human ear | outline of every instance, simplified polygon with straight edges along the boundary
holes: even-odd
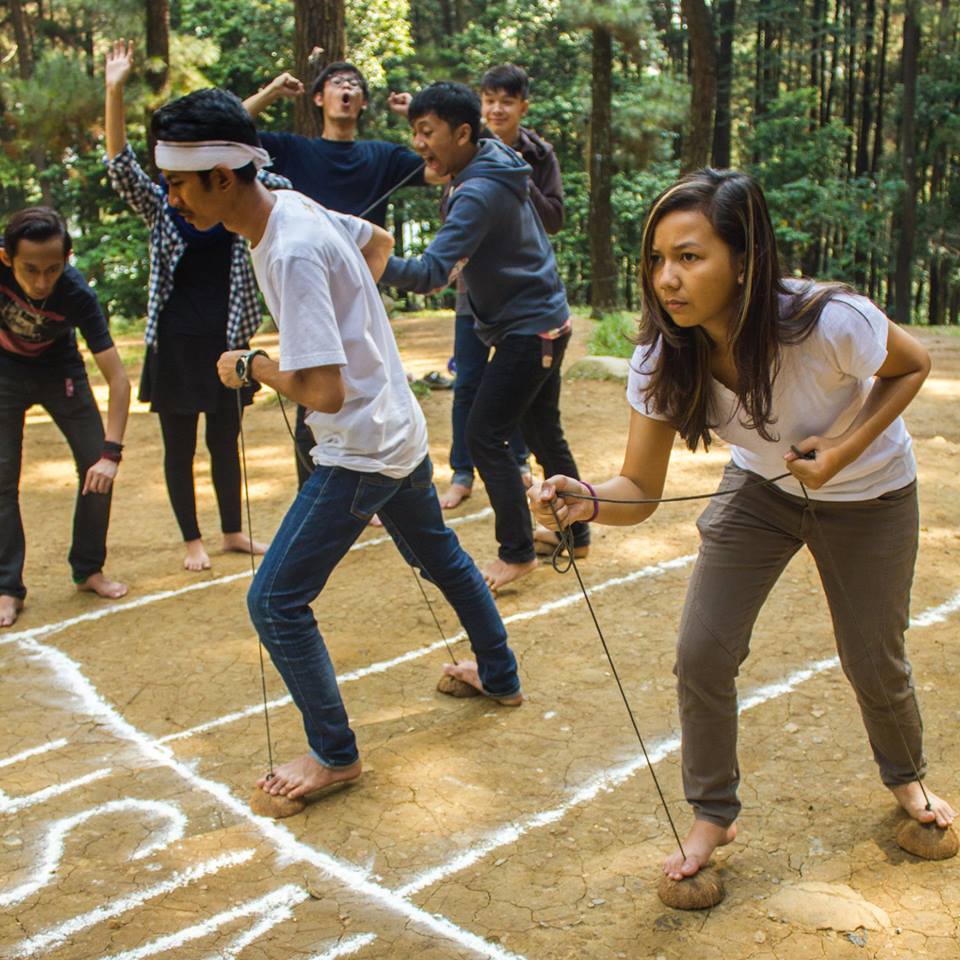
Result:
[[[0,259],[7,267],[12,267],[12,260],[5,248],[0,248]]]

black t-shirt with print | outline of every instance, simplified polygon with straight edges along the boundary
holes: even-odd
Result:
[[[75,330],[79,330],[92,353],[99,353],[113,345],[107,322],[96,296],[77,269],[68,264],[50,296],[38,303],[27,296],[15,279],[11,268],[0,261],[0,372],[11,374],[27,371],[81,379],[86,377],[84,363],[78,348]]]

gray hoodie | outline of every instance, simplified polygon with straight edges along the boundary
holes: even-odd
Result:
[[[382,282],[423,293],[448,285],[451,271],[460,260],[468,260],[462,272],[479,339],[491,346],[507,335],[543,333],[563,325],[569,316],[565,290],[558,273],[552,247],[529,195],[528,178],[532,169],[516,152],[495,139],[481,140],[475,157],[453,180],[446,220],[422,256],[410,259],[390,257]]]

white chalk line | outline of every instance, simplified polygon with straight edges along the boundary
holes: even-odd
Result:
[[[25,808],[34,806],[100,779],[107,777],[112,773],[112,768],[104,768],[72,780],[45,788],[28,795],[13,798],[0,789],[0,814],[11,814]]]
[[[218,948],[214,954],[208,956],[204,960],[233,960],[248,946],[275,927],[293,917],[293,906],[304,901],[307,897],[299,897],[295,903],[281,903],[272,907],[259,920],[246,930],[241,931],[239,935],[225,946]]]
[[[385,672],[397,666],[423,657],[466,639],[466,634],[462,630],[450,637],[343,674],[336,677],[339,684],[349,683],[371,675]],[[590,595],[615,587],[684,567],[694,560],[696,555],[688,555],[668,560],[600,583],[587,588]],[[262,702],[192,727],[156,739],[157,743],[164,744],[188,738],[231,723],[263,713],[264,707]],[[556,600],[547,602],[532,610],[515,613],[503,619],[504,626],[537,618],[569,606],[583,602],[583,592],[577,591]],[[288,695],[267,702],[268,709],[277,709],[292,704],[292,698]]]
[[[407,901],[389,889],[368,879],[368,873],[314,848],[300,840],[284,824],[254,814],[246,803],[236,798],[225,785],[199,775],[188,765],[177,760],[170,749],[158,744],[128,721],[98,693],[93,685],[83,674],[78,664],[60,650],[31,639],[21,641],[21,647],[48,663],[55,679],[81,701],[84,710],[120,738],[136,745],[146,757],[169,769],[197,790],[208,794],[239,818],[248,822],[273,844],[282,862],[307,862],[358,894],[422,927],[480,955],[499,960],[523,960],[498,944],[489,943],[477,935],[458,926],[445,917],[433,914]],[[124,960],[133,960],[128,955],[122,955]]]
[[[33,879],[9,890],[0,893],[0,906],[7,906],[22,901],[49,883],[64,854],[64,845],[67,834],[75,827],[97,816],[140,810],[151,815],[167,819],[169,823],[158,839],[139,849],[131,855],[130,860],[141,859],[181,838],[187,822],[182,812],[173,804],[163,801],[125,798],[108,802],[75,815],[59,819],[53,822],[47,832],[39,865],[33,870]]]
[[[189,593],[208,589],[252,577],[249,570],[187,585],[183,587],[161,591],[119,604],[113,604],[60,621],[32,628],[0,635],[0,646],[19,641],[47,637],[79,624],[98,620],[124,612]],[[452,527],[484,519],[492,515],[492,508],[488,507],[477,512],[445,521],[447,526]],[[388,534],[356,543],[350,548],[351,552],[393,541]]]
[[[68,743],[67,738],[61,738],[42,745],[28,749],[0,760],[0,768],[13,765],[31,757],[39,755],[49,751],[60,749]]]
[[[307,960],[337,960],[337,958],[354,954],[377,939],[376,934],[369,933],[357,935],[341,940],[336,946],[323,953],[312,956]]]
[[[129,911],[154,898],[165,895],[227,868],[248,862],[255,854],[255,850],[248,848],[212,858],[175,873],[168,879],[125,897],[107,903],[40,932],[15,944],[12,956],[17,957],[28,957],[51,950],[68,938],[88,928]]]
[[[535,814],[519,822],[501,828],[448,862],[419,874],[406,884],[395,889],[396,894],[408,897],[474,864],[496,849],[515,842],[528,832],[553,823],[565,816],[569,811],[593,799],[601,792],[618,786],[647,766],[643,756],[595,775],[566,802],[552,809]],[[740,699],[738,708],[741,713],[786,695],[808,680],[840,665],[837,656],[811,662],[805,667],[791,673],[783,680],[762,686]],[[960,593],[953,601],[930,609],[911,620],[911,627],[923,627],[945,621],[949,612],[960,610]],[[654,743],[647,748],[651,761],[655,763],[680,750],[680,737],[674,736]]]
[[[202,922],[168,935],[157,938],[135,949],[110,955],[101,960],[137,960],[174,949],[186,943],[203,938],[232,922],[250,916],[277,917],[279,922],[292,916],[292,908],[310,896],[303,888],[289,883],[266,895],[243,903],[213,916]]]

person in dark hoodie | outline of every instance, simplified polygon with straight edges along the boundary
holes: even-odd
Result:
[[[563,227],[564,199],[559,164],[552,146],[521,124],[529,108],[529,79],[522,67],[509,63],[492,67],[484,75],[481,82],[481,114],[487,130],[516,151],[531,167],[528,186],[531,200],[548,234],[555,234]],[[454,508],[471,495],[475,469],[466,440],[466,424],[490,350],[474,332],[474,319],[470,311],[464,282],[461,276],[457,283],[454,352],[456,376],[452,414],[452,438],[450,456],[452,479],[450,486],[440,500],[445,510]],[[529,477],[528,453],[519,430],[509,439],[521,474]],[[552,551],[556,541],[553,531],[539,529],[536,534],[538,550]],[[447,191],[441,209],[446,212]]]
[[[562,359],[570,337],[570,312],[546,231],[529,193],[530,166],[512,149],[497,139],[480,139],[480,98],[461,84],[440,81],[415,95],[408,110],[415,150],[424,158],[426,169],[435,175],[453,177],[445,222],[421,257],[409,259],[390,257],[382,281],[424,293],[445,286],[462,271],[477,337],[496,352],[485,366],[465,431],[470,453],[485,484],[495,514],[499,556],[482,571],[493,591],[531,572],[536,566],[533,532],[521,477],[507,442],[518,424],[529,447],[549,476],[558,462],[577,470],[560,424],[559,403]],[[575,547],[582,551],[590,543],[587,523],[574,525]]]

